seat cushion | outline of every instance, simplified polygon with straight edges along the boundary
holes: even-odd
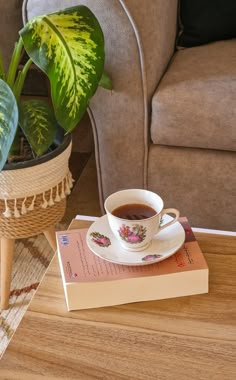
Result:
[[[224,41],[216,42],[207,45],[180,50],[176,52],[168,69],[161,81],[153,97],[152,104],[151,138],[154,144],[215,149],[236,151],[236,39]]]

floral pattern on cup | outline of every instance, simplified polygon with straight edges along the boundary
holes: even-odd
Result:
[[[142,261],[153,261],[157,259],[162,257],[162,255],[156,254],[151,254],[144,256],[142,259]]]
[[[123,225],[119,228],[118,232],[122,240],[126,241],[127,243],[134,244],[140,243],[145,239],[146,235],[146,228],[139,224],[135,224],[131,227],[124,224],[121,224]]]
[[[160,228],[164,223],[164,218],[162,216],[159,223]]]
[[[92,236],[92,241],[98,245],[98,246],[103,247],[107,247],[111,245],[111,241],[110,240],[107,236],[103,235],[98,232],[93,232],[89,235]]]

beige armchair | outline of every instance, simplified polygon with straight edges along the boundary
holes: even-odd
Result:
[[[198,47],[176,50],[175,46],[177,29],[177,0],[66,0],[42,1],[26,0],[23,7],[25,18],[81,3],[88,6],[97,16],[104,30],[106,45],[106,70],[112,78],[114,87],[113,93],[99,88],[91,102],[89,112],[93,128],[101,205],[109,194],[120,189],[129,188],[148,188],[158,193],[163,197],[166,207],[177,207],[183,215],[187,216],[193,226],[227,230],[236,230],[236,130],[235,126],[236,114],[236,40],[220,41]]]

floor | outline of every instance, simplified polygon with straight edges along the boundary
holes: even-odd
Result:
[[[64,217],[61,222],[64,224],[69,225],[72,219],[78,214],[85,215],[101,216],[101,212],[99,203],[99,199],[97,181],[95,158],[93,153],[89,154],[78,154],[72,153],[72,159],[71,157],[70,167],[73,177],[75,180],[74,186],[71,193],[67,199],[67,208]]]
[[[92,129],[88,115],[86,113],[80,122],[77,128],[72,132],[72,153],[70,158],[69,165],[73,179],[75,180],[73,188],[71,193],[67,199],[67,207],[65,215],[61,222],[68,226],[73,218],[78,214],[85,215],[101,216],[99,201],[96,168],[93,134]]]

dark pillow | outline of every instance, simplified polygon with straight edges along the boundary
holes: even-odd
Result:
[[[177,46],[187,47],[191,47],[200,45],[215,41],[236,38],[236,0],[179,0],[180,31],[177,41]]]

